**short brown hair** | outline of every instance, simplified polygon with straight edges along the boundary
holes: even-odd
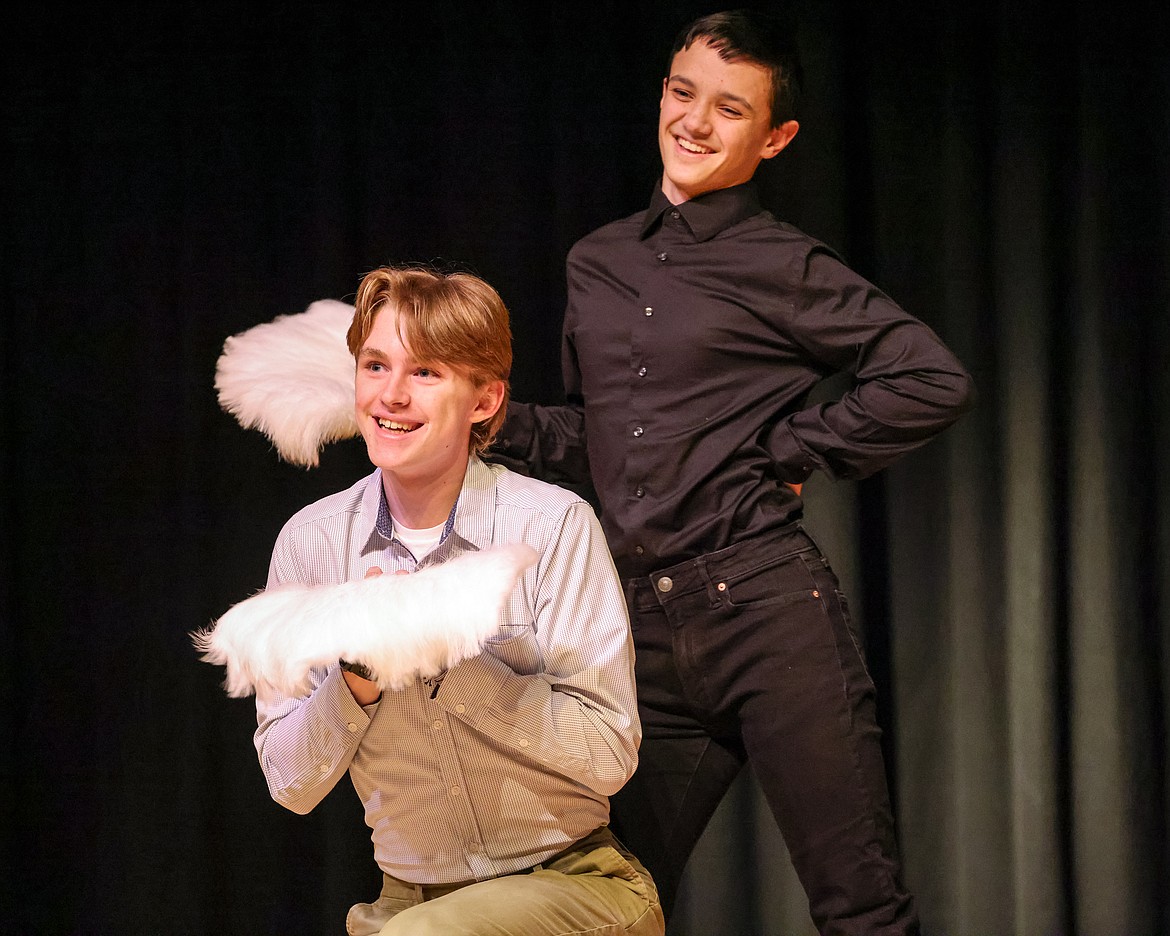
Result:
[[[422,265],[383,266],[367,273],[359,285],[355,302],[355,313],[347,333],[347,346],[356,359],[371,331],[377,314],[387,307],[398,313],[397,327],[403,342],[420,362],[459,368],[477,387],[498,379],[504,382],[504,396],[498,411],[490,418],[472,426],[470,450],[482,454],[490,445],[503,422],[508,399],[512,352],[509,314],[498,292],[480,277],[464,272],[447,273]]]
[[[694,20],[679,32],[672,46],[667,63],[667,77],[676,54],[697,42],[703,42],[716,51],[725,62],[746,61],[764,67],[769,73],[772,93],[770,123],[772,129],[795,117],[803,80],[801,60],[795,37],[797,26],[794,18],[777,13],[771,14],[749,9],[738,9],[709,14]]]

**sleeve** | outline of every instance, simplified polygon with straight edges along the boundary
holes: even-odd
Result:
[[[566,511],[557,531],[530,575],[535,577],[530,593],[543,668],[537,673],[519,673],[490,651],[454,666],[442,680],[436,698],[450,714],[519,757],[534,758],[552,770],[602,795],[612,795],[633,775],[641,738],[634,680],[634,653],[624,595],[596,516],[587,504],[576,501]]]
[[[325,669],[313,669],[310,673],[312,687],[308,695],[299,698],[279,697],[257,701],[257,727],[254,740],[261,768],[273,800],[294,812],[307,815],[328,794],[347,771],[378,703],[362,708],[350,692],[339,667],[335,665]],[[298,558],[294,540],[287,527],[278,538],[271,560],[267,588],[294,582],[308,583],[310,578]]]
[[[818,469],[838,479],[860,479],[873,474],[903,455],[922,446],[952,424],[975,403],[974,381],[957,358],[926,324],[907,313],[874,286],[855,274],[826,249],[809,252],[802,278],[801,301],[794,317],[794,336],[813,360],[828,372],[849,372],[853,385],[837,399],[808,407],[779,420],[766,440],[780,477],[796,484]]]
[[[504,465],[514,471],[570,490],[598,509],[598,501],[591,481],[580,379],[571,342],[565,329],[562,338],[562,370],[567,402],[560,405],[544,405],[509,401],[504,422],[486,460]]]

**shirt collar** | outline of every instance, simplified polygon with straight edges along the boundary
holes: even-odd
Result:
[[[657,228],[664,213],[674,208],[681,214],[697,241],[707,241],[734,225],[760,212],[762,208],[755,183],[750,181],[740,185],[709,192],[676,206],[672,204],[663,192],[660,185],[656,185],[649,206],[643,218],[640,236],[644,239]]]
[[[494,531],[496,473],[474,453],[469,459],[461,492],[455,506],[453,525],[454,532],[477,549],[483,549],[491,545]]]
[[[439,543],[444,542],[452,531],[477,549],[483,549],[491,544],[493,531],[495,477],[491,469],[474,454],[469,459],[461,492],[449,516]],[[360,521],[365,542],[369,543],[376,533],[389,542],[393,533],[393,521],[386,503],[381,469],[375,469],[363,494]]]

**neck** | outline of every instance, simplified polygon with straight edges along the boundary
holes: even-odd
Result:
[[[418,530],[429,528],[445,522],[460,493],[467,464],[459,473],[437,478],[404,478],[383,469],[382,478],[388,508],[396,521],[406,527]]]

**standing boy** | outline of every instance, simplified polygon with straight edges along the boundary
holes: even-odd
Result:
[[[564,408],[511,404],[499,451],[543,470],[587,459],[605,533],[626,586],[637,656],[639,706],[645,735],[638,772],[613,802],[617,830],[653,871],[668,913],[684,866],[720,800],[745,763],[750,762],[784,837],[821,933],[870,935],[917,933],[915,902],[902,883],[875,711],[875,695],[837,578],[801,523],[800,485],[816,470],[843,479],[865,478],[933,438],[969,408],[973,386],[964,368],[929,328],[843,264],[835,252],[761,209],[752,178],[760,162],[780,154],[799,131],[793,112],[801,68],[792,35],[764,15],[740,10],[703,17],[679,33],[663,83],[658,136],[664,171],[648,209],[603,227],[577,242],[567,258],[568,300],[563,332]],[[838,399],[810,407],[809,392],[827,376],[850,373],[853,386]]]

